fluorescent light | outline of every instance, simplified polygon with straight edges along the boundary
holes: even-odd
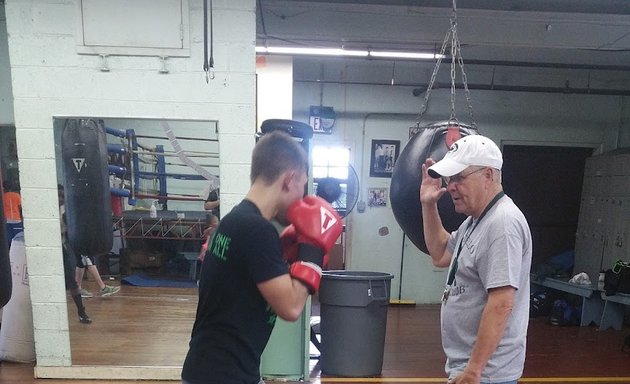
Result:
[[[423,59],[425,60],[439,58],[444,58],[444,55],[436,54],[432,53],[412,52],[407,52],[385,51],[370,51],[368,55],[372,57],[395,58],[418,59]]]
[[[289,54],[306,55],[314,55],[337,56],[349,56],[368,57],[368,51],[351,50],[347,50],[336,48],[314,48],[292,47],[256,47],[256,52],[263,53]]]
[[[434,54],[435,53],[411,52],[381,51],[355,50],[351,50],[336,48],[317,48],[295,47],[268,47],[256,46],[256,52],[259,53],[278,54],[297,55],[311,55],[334,56],[370,57],[379,58],[391,58],[412,59],[429,60],[439,58],[444,58],[444,55]]]

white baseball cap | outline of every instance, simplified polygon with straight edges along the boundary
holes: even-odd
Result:
[[[444,176],[450,177],[459,173],[470,166],[483,166],[501,170],[503,161],[501,151],[493,141],[486,137],[479,135],[468,135],[456,141],[450,148],[443,159],[429,167],[428,174],[435,179]]]

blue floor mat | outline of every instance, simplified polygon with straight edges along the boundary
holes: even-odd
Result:
[[[121,281],[123,284],[141,287],[163,287],[186,288],[192,288],[197,287],[196,282],[191,280],[175,280],[152,278],[145,275],[139,274],[135,274],[123,278]]]

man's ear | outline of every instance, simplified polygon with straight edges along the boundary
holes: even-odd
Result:
[[[483,172],[484,172],[490,181],[493,182],[495,181],[495,174],[493,168],[489,167],[486,167]]]
[[[490,179],[493,183],[494,179],[494,172],[492,168],[489,167],[488,166]]]
[[[282,182],[282,191],[286,191],[290,190],[291,184],[295,176],[295,171],[286,171],[282,174],[281,178]]]

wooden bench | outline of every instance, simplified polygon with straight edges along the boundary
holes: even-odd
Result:
[[[593,323],[597,324],[601,328],[605,304],[603,299],[598,293],[600,292],[592,285],[583,285],[570,283],[564,280],[548,277],[544,277],[536,279],[533,274],[530,280],[531,284],[542,286],[565,292],[582,297],[582,308],[580,326],[587,326]]]
[[[611,327],[617,330],[621,330],[623,327],[623,323],[625,312],[625,306],[630,304],[630,294],[618,293],[609,297],[603,292],[601,292],[601,298],[605,303],[599,327],[600,330],[604,330]]]

